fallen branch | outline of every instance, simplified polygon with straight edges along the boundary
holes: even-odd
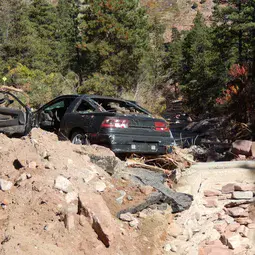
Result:
[[[134,162],[128,163],[127,161],[127,166],[137,168],[137,167],[139,168],[143,168],[153,171],[158,172],[165,173],[165,169],[155,166],[145,164],[145,163]]]
[[[22,89],[14,88],[16,87],[2,85],[0,88],[0,90],[7,91],[11,91],[18,92],[26,94]]]

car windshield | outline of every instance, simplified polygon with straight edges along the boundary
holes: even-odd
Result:
[[[137,114],[146,115],[150,114],[148,112],[137,105],[131,102],[114,99],[102,98],[92,98],[96,103],[106,111],[109,112],[113,112],[123,114]]]

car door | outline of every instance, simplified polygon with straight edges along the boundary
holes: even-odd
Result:
[[[80,99],[75,105],[72,110],[66,113],[62,121],[61,120],[61,125],[60,130],[65,134],[69,136],[72,131],[76,129],[80,129],[81,130],[86,134],[90,133],[93,128],[94,117],[96,109],[90,102],[85,99]]]
[[[26,106],[13,94],[9,92],[0,91],[0,132],[6,134],[10,136],[20,136],[25,135],[30,132],[31,128],[32,128],[31,121],[32,114],[30,109]]]
[[[68,108],[71,103],[75,98],[70,96],[70,97],[66,96],[65,97],[61,97],[54,100],[44,106],[36,113],[37,117],[37,121],[36,121],[38,126],[43,129],[51,132],[59,130],[61,121],[65,114]]]

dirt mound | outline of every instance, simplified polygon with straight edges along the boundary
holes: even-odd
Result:
[[[33,129],[29,136],[20,139],[10,138],[0,134],[0,160],[1,164],[0,181],[0,220],[1,224],[0,235],[0,254],[92,254],[153,254],[161,254],[162,244],[166,234],[166,227],[171,219],[171,210],[160,211],[155,208],[147,208],[147,215],[138,219],[134,217],[134,222],[123,222],[116,218],[117,212],[145,200],[147,195],[146,186],[143,190],[126,179],[115,178],[107,173],[125,166],[109,149],[98,146],[86,146],[74,145],[67,141],[59,141],[56,135],[39,129]],[[160,221],[160,225],[154,224],[154,216]],[[147,234],[146,229],[151,229]]]

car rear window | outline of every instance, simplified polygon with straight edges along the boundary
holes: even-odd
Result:
[[[148,115],[149,113],[141,108],[137,105],[127,101],[118,100],[114,99],[100,98],[92,98],[96,103],[105,109],[105,111],[118,113],[125,114],[137,114]]]

